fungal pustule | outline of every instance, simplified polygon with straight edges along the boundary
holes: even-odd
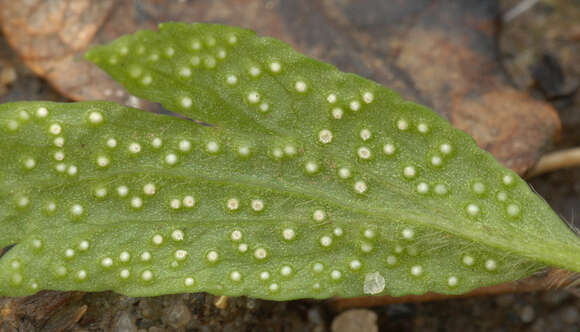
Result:
[[[230,237],[232,241],[240,241],[243,237],[243,235],[241,231],[239,230],[234,230],[233,232],[232,230]]]
[[[35,114],[37,118],[46,118],[49,114],[49,112],[47,108],[45,107],[40,107],[36,110]]]
[[[325,144],[331,143],[333,138],[333,135],[331,131],[327,129],[322,129],[318,134],[318,139],[320,143]]]
[[[144,185],[143,190],[144,194],[148,196],[152,196],[155,195],[157,189],[154,183],[146,183],[148,184]]]
[[[109,157],[104,155],[100,155],[99,157],[98,155],[96,162],[97,166],[104,168],[105,167],[109,166],[110,162],[110,158]]]
[[[250,204],[253,211],[258,212],[259,212],[263,210],[265,206],[263,200],[259,199],[253,199]]]
[[[357,154],[359,158],[363,160],[367,160],[371,158],[372,157],[372,153],[370,149],[368,147],[364,146],[357,148]]]
[[[372,133],[369,129],[365,128],[359,132],[359,136],[361,140],[366,141],[367,141],[372,138]]]
[[[332,243],[333,242],[332,237],[328,236],[324,235],[326,236],[322,236],[319,241],[321,246],[326,247],[330,247]]]
[[[304,167],[307,174],[314,174],[318,172],[319,170],[319,166],[317,162],[313,161],[307,161]]]
[[[314,211],[312,218],[316,221],[321,222],[319,221],[323,221],[326,217],[326,213],[322,210],[318,210]]]
[[[374,95],[373,93],[369,91],[365,91],[362,95],[362,98],[365,103],[368,104],[372,103],[374,100]]]
[[[406,228],[401,232],[404,239],[408,240],[412,240],[414,238],[415,234],[412,228]]]
[[[235,211],[239,209],[240,205],[239,200],[236,198],[231,198],[227,200],[226,205],[227,209],[231,211]]]
[[[117,140],[114,138],[109,138],[108,140],[107,138],[106,145],[107,147],[112,149],[116,147],[117,145]]]
[[[270,63],[269,68],[271,72],[275,73],[279,73],[281,71],[282,67],[279,61],[274,61]]]
[[[172,153],[170,153],[165,156],[165,163],[169,165],[173,165],[177,164],[178,160],[179,160],[176,154]]]
[[[187,287],[191,287],[193,286],[195,282],[194,278],[190,277],[186,277],[184,280],[184,285]]]
[[[185,208],[192,208],[195,206],[196,202],[195,198],[191,195],[186,195],[188,196],[183,197],[182,203]]]
[[[181,77],[187,78],[191,76],[192,74],[192,72],[190,68],[188,67],[181,67],[178,72]]]
[[[180,151],[184,152],[188,152],[191,150],[192,146],[192,145],[190,141],[186,139],[183,139],[179,141],[178,147]]]
[[[306,92],[308,87],[306,83],[304,81],[300,80],[299,80],[295,82],[294,86],[296,91],[300,93],[302,93]]]
[[[254,257],[259,260],[261,260],[265,259],[268,255],[268,253],[266,249],[261,247],[259,248],[257,248],[254,252]]]
[[[422,266],[418,265],[416,265],[411,267],[410,272],[412,276],[417,277],[421,276],[423,274],[423,270]]]
[[[211,154],[215,154],[219,152],[220,151],[220,147],[218,143],[218,142],[212,140],[212,141],[207,142],[206,147],[206,151]]]
[[[290,276],[293,272],[293,270],[291,266],[284,265],[280,270],[280,274],[285,277],[286,277]]]
[[[238,80],[238,77],[235,75],[231,74],[226,77],[226,82],[227,84],[232,86],[237,84]]]
[[[137,154],[141,152],[142,148],[140,144],[136,142],[132,142],[134,143],[129,144],[128,149],[131,154]]]
[[[94,125],[99,125],[103,123],[104,122],[104,118],[102,113],[98,111],[93,111],[89,113],[88,118],[89,123],[90,123]]]
[[[179,261],[181,261],[185,260],[188,254],[187,250],[179,249],[174,252],[174,258]]]
[[[347,179],[351,177],[351,172],[349,168],[347,167],[342,167],[338,169],[338,176],[342,179]]]
[[[219,255],[217,251],[213,250],[207,253],[206,258],[208,262],[213,263],[217,262],[219,258]]]
[[[364,294],[374,295],[382,292],[385,288],[386,283],[384,277],[378,272],[372,272],[374,273],[369,273],[365,275],[363,286],[363,290]]]
[[[230,279],[235,282],[237,282],[241,280],[242,278],[242,276],[240,272],[238,271],[232,271],[230,274]]]
[[[261,69],[259,67],[255,66],[251,66],[248,71],[250,76],[253,77],[258,77],[261,73]]]
[[[403,170],[403,176],[408,179],[412,179],[413,178],[417,175],[417,171],[415,167],[413,166],[405,166]]]
[[[139,197],[132,197],[130,203],[131,207],[135,209],[141,209],[139,208],[143,207],[143,200]]]
[[[332,117],[337,120],[342,119],[344,113],[343,109],[339,107],[336,107],[331,110]]]
[[[341,279],[342,275],[342,272],[338,270],[332,270],[330,274],[331,279],[333,280],[337,280]]]
[[[282,231],[282,237],[287,241],[293,240],[295,238],[296,234],[293,228],[287,228]]]
[[[246,145],[242,145],[237,148],[237,154],[242,158],[244,158],[250,156],[251,152],[251,150],[250,146]]]
[[[364,194],[368,190],[368,186],[367,183],[361,180],[354,182],[354,189],[356,193],[360,194]]]
[[[259,93],[255,91],[252,91],[247,94],[247,101],[251,104],[257,104],[260,100],[261,97]]]

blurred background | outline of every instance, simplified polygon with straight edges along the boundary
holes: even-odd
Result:
[[[553,152],[580,146],[580,0],[187,0],[0,0],[0,102],[23,100],[44,100],[67,101],[105,99],[153,111],[162,111],[161,106],[134,98],[93,65],[83,60],[82,55],[91,45],[108,42],[121,35],[145,28],[154,29],[158,23],[167,21],[210,22],[242,26],[285,41],[301,52],[386,85],[407,98],[431,107],[457,127],[471,134],[481,147],[489,151],[504,164],[524,176],[564,219],[580,228],[580,168],[560,169],[538,176],[538,161]],[[112,293],[44,292],[22,299],[0,298],[0,331],[115,331],[137,332],[186,331],[566,331],[580,331],[580,296],[572,288],[519,294],[492,295],[417,303],[394,303],[375,306],[363,299],[354,308],[342,300],[273,302],[243,298],[219,298],[205,294],[170,295],[153,298],[129,298]]]

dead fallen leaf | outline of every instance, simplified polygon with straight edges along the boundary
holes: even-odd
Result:
[[[6,298],[1,302],[4,306],[0,313],[0,331],[11,331],[10,327],[20,326],[21,330],[25,331],[27,325],[36,326],[40,325],[44,326],[51,325],[55,320],[59,320],[59,325],[51,330],[56,330],[60,327],[72,326],[80,319],[88,308],[80,302],[86,294],[79,292],[60,292],[46,291],[33,296],[18,298]]]

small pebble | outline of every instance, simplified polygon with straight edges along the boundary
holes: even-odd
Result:
[[[354,309],[346,311],[335,317],[332,323],[331,328],[331,332],[349,332],[353,331],[360,332],[378,332],[377,319],[377,314],[371,310],[363,309]]]
[[[149,332],[166,332],[167,330],[167,329],[159,327],[155,327],[157,326],[153,327],[150,327],[148,331]]]
[[[322,315],[321,308],[317,306],[314,307],[308,310],[308,317],[309,321],[316,325],[322,325],[324,324],[324,320]]]
[[[246,302],[246,306],[248,310],[254,310],[256,309],[258,305],[258,301],[254,299],[250,298],[248,298]]]
[[[535,318],[535,312],[534,308],[530,305],[526,305],[520,310],[519,314],[520,318],[523,323],[531,323]]]
[[[389,305],[386,309],[386,313],[390,319],[405,319],[416,315],[416,308],[413,304],[403,303],[395,303]]]
[[[242,322],[237,321],[233,321],[233,322],[228,323],[223,326],[223,332],[238,332],[243,330],[241,323]]]
[[[558,306],[564,302],[571,297],[571,295],[568,291],[564,290],[552,290],[554,291],[545,292],[541,297],[543,302],[549,305],[554,306]]]
[[[154,320],[160,319],[162,315],[162,306],[158,301],[154,301],[150,299],[144,299],[138,302],[138,311],[142,317],[147,319]]]
[[[511,306],[514,302],[515,296],[512,294],[503,294],[505,295],[500,295],[495,298],[495,301],[498,306],[502,307],[506,307]]]
[[[579,323],[580,321],[580,313],[578,308],[574,306],[570,305],[563,308],[560,313],[561,319],[563,322],[570,325]]]
[[[191,319],[192,319],[192,315],[188,307],[182,303],[178,303],[166,309],[166,314],[163,318],[164,322],[173,328],[178,329],[183,327],[188,324]]]
[[[118,317],[113,326],[113,327],[112,331],[117,332],[137,332],[137,327],[134,322],[129,313],[125,311],[123,311]]]
[[[539,317],[539,318],[535,320],[529,331],[532,332],[543,332],[548,331],[547,323],[546,322],[543,318]]]
[[[9,85],[13,83],[17,80],[18,77],[16,69],[12,66],[4,66],[0,72],[0,86],[5,87],[3,86]]]

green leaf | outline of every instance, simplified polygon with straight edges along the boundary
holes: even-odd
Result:
[[[0,105],[0,196],[0,246],[17,244],[0,259],[0,295],[27,295],[41,289],[98,291],[111,290],[133,296],[205,291],[225,295],[241,295],[278,300],[373,294],[403,295],[430,292],[461,294],[474,288],[520,278],[552,265],[580,272],[580,240],[516,174],[502,167],[466,135],[426,108],[406,101],[382,86],[298,54],[282,43],[238,28],[203,24],[164,24],[160,32],[142,31],[91,51],[88,56],[136,95],[163,103],[167,108],[213,125],[204,127],[188,120],[148,113],[105,102],[61,104],[43,102]]]

